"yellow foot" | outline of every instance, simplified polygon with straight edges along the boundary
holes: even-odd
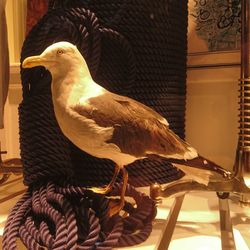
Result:
[[[108,184],[107,186],[101,187],[95,187],[87,188],[87,190],[93,191],[95,193],[102,194],[106,194],[111,191],[112,186],[111,188]]]
[[[120,200],[121,199],[118,199],[114,200],[110,200],[109,203],[109,210],[108,214],[110,218],[111,217],[116,214],[117,214],[123,209],[124,205],[124,201]]]

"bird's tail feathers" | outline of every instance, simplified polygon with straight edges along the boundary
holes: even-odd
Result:
[[[223,172],[223,168],[218,165],[215,163],[200,155],[198,155],[198,156],[194,158],[189,160],[173,159],[169,159],[168,158],[169,162],[178,164],[185,165],[191,167],[204,169],[213,170],[220,171],[221,168]]]
[[[198,157],[198,153],[197,153],[196,149],[192,148],[194,147],[189,146],[188,145],[187,150],[184,154],[184,160],[188,160],[193,159],[197,157]]]
[[[189,146],[189,147],[186,148],[184,152],[181,152],[173,154],[158,154],[161,156],[165,158],[171,159],[182,160],[186,161],[191,160],[197,157],[198,157],[198,155],[197,151],[193,148]]]
[[[158,123],[156,127],[155,128],[154,133],[152,133],[152,139],[155,143],[153,144],[152,151],[151,150],[146,153],[151,154],[157,154],[165,158],[183,159],[186,160],[192,159],[198,156],[198,154],[196,150],[185,141],[182,139],[176,134],[168,127],[164,124]]]
[[[171,138],[171,140],[169,140],[174,146],[176,148],[176,152],[178,152],[178,153],[168,156],[170,158],[180,159],[189,160],[198,157],[198,153],[196,149],[194,148],[188,143],[182,139],[177,135],[170,130],[168,131]]]

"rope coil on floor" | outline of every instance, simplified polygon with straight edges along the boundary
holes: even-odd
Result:
[[[147,239],[152,229],[152,219],[154,218],[156,209],[154,202],[146,195],[135,190],[132,186],[128,186],[126,194],[134,199],[136,207],[129,211],[125,206],[124,211],[129,214],[124,218],[117,215],[108,220],[108,207],[109,199],[101,195],[97,195],[84,189],[67,184],[59,185],[50,182],[46,185],[42,185],[33,189],[32,193],[28,191],[20,200],[12,210],[10,214],[5,228],[3,242],[3,249],[17,249],[16,241],[18,236],[28,249],[44,249],[44,247],[51,249],[112,249],[112,247],[128,246],[138,244]],[[121,191],[121,185],[117,184],[110,195],[118,195]],[[140,210],[143,206],[143,211]]]

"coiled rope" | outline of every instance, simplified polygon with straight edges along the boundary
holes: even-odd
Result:
[[[132,196],[136,203],[136,207],[127,202],[124,209],[129,215],[122,218],[118,215],[108,220],[108,197],[85,191],[84,186],[99,186],[107,184],[112,176],[114,167],[112,161],[93,158],[78,149],[62,135],[55,118],[51,98],[50,88],[51,76],[43,67],[28,70],[21,69],[23,100],[19,108],[19,114],[21,155],[24,168],[24,183],[29,186],[29,191],[25,194],[11,211],[4,231],[3,250],[16,249],[16,239],[19,237],[28,249],[102,249],[138,244],[148,237],[152,229],[152,221],[156,213],[155,204],[149,197],[136,191],[131,185],[127,187],[126,196]],[[63,40],[76,44],[88,63],[93,78],[111,91],[128,95],[153,107],[159,112],[168,117],[173,129],[183,137],[184,132],[185,88],[185,39],[182,38],[173,43],[172,39],[166,40],[166,33],[171,31],[170,21],[166,26],[166,20],[176,21],[176,14],[183,24],[180,28],[180,33],[173,31],[183,37],[186,24],[186,7],[184,3],[167,3],[163,0],[153,1],[116,1],[115,5],[107,1],[50,1],[49,5],[51,9],[30,32],[24,43],[20,61],[29,56],[39,54],[51,43]],[[148,185],[156,181],[164,183],[180,177],[181,173],[165,161],[155,162],[146,159],[128,167],[131,183],[136,186]],[[112,195],[119,195],[121,186],[117,184],[112,191]],[[171,7],[175,14],[171,16]]]
[[[90,66],[91,73],[98,83],[115,92],[121,94],[128,94],[133,91],[138,73],[134,54],[129,42],[124,36],[109,28],[100,27],[98,20],[93,13],[82,8],[75,8],[71,9],[56,9],[49,12],[31,31],[25,41],[22,50],[21,61],[28,56],[41,53],[48,45],[54,42],[64,40],[75,43],[81,51]],[[20,116],[20,124],[21,150],[22,158],[27,164],[29,174],[24,176],[26,185],[32,184],[32,180],[27,180],[33,176],[31,171],[36,173],[51,167],[39,167],[42,161],[45,162],[40,155],[36,161],[41,161],[35,165],[32,152],[38,156],[45,147],[51,153],[43,151],[45,155],[51,155],[61,157],[59,153],[58,148],[53,145],[53,141],[58,141],[66,140],[58,130],[56,139],[48,138],[47,143],[39,152],[35,152],[33,146],[31,149],[29,145],[39,145],[40,141],[40,134],[46,135],[47,131],[41,132],[44,128],[53,126],[55,131],[59,129],[54,117],[50,94],[50,74],[41,67],[36,69],[22,70],[23,94],[24,99],[20,106],[19,112]],[[85,184],[89,186],[103,185],[109,182],[113,172],[114,166],[112,162],[91,157],[79,150],[70,143],[67,147],[64,141],[63,146],[59,147],[61,151],[69,148],[70,153],[70,164],[75,178],[79,180],[79,185]],[[181,174],[166,161],[159,162],[146,159],[128,167],[130,178],[130,183],[137,186],[144,186],[156,182],[165,183],[174,179],[179,178]],[[172,101],[172,106],[179,101],[174,99],[170,96],[170,101],[164,101],[164,111],[168,108],[167,104]],[[49,124],[38,124],[43,118],[38,116],[44,113]],[[37,138],[35,135],[36,128],[32,129],[33,120],[37,122],[35,127],[41,126],[41,131],[37,131]],[[69,153],[63,152],[63,158],[68,157]],[[143,93],[136,93],[137,97],[143,97]],[[152,106],[155,102],[148,101]],[[156,90],[150,87],[152,93]],[[67,169],[69,163],[65,163]],[[69,174],[69,168],[66,173]],[[26,138],[30,138],[31,142]],[[66,162],[64,158],[62,162]],[[58,24],[65,24],[62,26]]]
[[[129,216],[123,218],[117,215],[109,219],[107,215],[109,200],[102,195],[98,195],[73,185],[67,184],[60,185],[49,182],[33,188],[32,192],[28,191],[19,201],[12,210],[8,218],[4,233],[3,242],[3,249],[17,249],[16,241],[18,236],[27,248],[32,250],[48,248],[49,249],[96,249],[100,250],[105,249],[112,249],[112,247],[127,246],[138,244],[147,239],[152,229],[152,220],[155,216],[156,212],[156,208],[154,202],[146,195],[137,191],[131,186],[128,185],[126,195],[131,197],[135,200],[136,208],[132,207],[130,203],[127,203],[124,208],[125,212],[129,213]],[[112,195],[118,195],[121,191],[121,185],[117,184],[112,192]]]

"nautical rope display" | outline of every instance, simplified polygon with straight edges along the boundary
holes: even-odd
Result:
[[[155,108],[161,113],[168,117],[169,122],[177,132],[180,130],[184,133],[183,126],[184,118],[178,114],[184,113],[185,107],[185,89],[185,84],[177,79],[182,75],[175,73],[172,78],[171,68],[169,78],[165,71],[160,77],[160,68],[155,72],[157,73],[145,80],[141,79],[135,79],[141,75],[147,77],[143,72],[136,72],[143,69],[138,68],[134,52],[128,40],[122,35],[110,28],[105,28],[101,27],[95,14],[83,8],[75,8],[73,9],[56,9],[49,12],[29,34],[24,43],[21,60],[28,56],[41,53],[48,45],[54,42],[62,40],[70,41],[74,43],[80,48],[90,67],[91,72],[95,80],[103,84],[104,87],[120,94],[126,94]],[[41,111],[45,105],[50,105],[47,109],[46,114],[51,114],[47,118],[50,123],[55,125],[55,131],[58,127],[55,120],[50,99],[50,74],[41,67],[37,69],[27,70],[22,70],[23,94],[24,99],[20,107],[20,130],[21,144],[21,153],[23,159],[33,159],[29,152],[34,152],[34,149],[30,150],[30,143],[25,144],[28,136],[34,140],[36,139],[33,130],[27,129],[31,126],[32,122],[25,122],[27,119],[36,120],[38,124],[42,118],[36,116],[36,112],[31,111],[27,113],[21,118],[23,112],[27,109],[35,108]],[[107,160],[102,160],[91,157],[76,148],[73,144],[69,144],[71,157],[69,165],[72,165],[73,171],[76,178],[80,178],[78,183],[88,185],[102,185],[108,183],[113,173],[113,163]],[[174,168],[165,160],[161,162],[149,160],[145,159],[134,164],[128,168],[131,184],[138,186],[144,186],[156,182],[165,183],[180,177],[181,173]],[[51,154],[59,156],[57,152],[52,152],[56,149],[53,145],[53,141],[61,141],[58,139],[53,140],[48,140],[52,145],[44,147],[52,150]],[[46,94],[48,95],[44,105],[41,105],[42,100],[40,101],[37,95],[42,96]],[[24,175],[25,183],[31,184],[25,180],[32,175]],[[29,168],[30,171],[38,172],[35,167]],[[30,136],[22,131],[23,127],[25,131],[30,131]],[[31,143],[34,145],[39,144],[41,138],[37,138],[38,143]],[[35,165],[32,160],[26,164]],[[67,157],[68,153],[63,153],[63,157]],[[151,62],[155,63],[153,54]],[[163,64],[160,60],[159,66]],[[143,175],[140,174],[143,168]],[[140,86],[143,82],[145,86]],[[156,66],[152,67],[154,71]],[[163,78],[158,81],[157,78]],[[63,27],[60,23],[64,23]],[[35,107],[32,105],[39,105]],[[42,99],[47,97],[43,96]]]
[[[19,107],[20,143],[24,174],[24,183],[29,186],[29,190],[20,200],[11,211],[4,231],[3,250],[16,249],[16,240],[18,236],[28,249],[90,249],[108,249],[121,246],[129,246],[140,243],[148,237],[152,229],[152,221],[156,214],[155,204],[149,197],[135,190],[132,186],[128,186],[126,196],[131,196],[135,201],[135,207],[130,203],[125,204],[124,211],[129,215],[122,217],[118,215],[108,219],[108,205],[112,200],[107,196],[95,194],[83,188],[90,186],[99,186],[107,184],[112,176],[114,167],[111,161],[91,157],[78,149],[62,135],[55,118],[51,98],[50,86],[51,76],[42,66],[33,69],[25,70],[21,69],[23,100]],[[101,0],[85,1],[73,1],[50,1],[48,12],[29,33],[22,47],[21,62],[28,56],[39,54],[50,44],[64,40],[75,44],[86,59],[94,79],[106,88],[119,94],[127,95],[152,107],[168,119],[172,129],[184,138],[184,123],[185,101],[187,5],[186,1],[138,0],[108,1]],[[183,174],[165,160],[155,161],[145,159],[128,166],[129,182],[134,186],[145,186],[156,182],[165,183],[178,178]],[[110,195],[117,195],[120,191],[120,185],[116,184]]]
[[[112,249],[112,247],[127,246],[138,244],[147,239],[152,229],[152,220],[155,216],[156,212],[156,208],[154,202],[147,196],[137,191],[131,186],[127,187],[126,196],[130,196],[135,200],[136,208],[132,207],[130,203],[126,204],[124,208],[125,212],[129,213],[129,216],[124,219],[118,215],[108,219],[107,214],[109,200],[102,195],[96,195],[89,191],[84,191],[80,187],[67,184],[57,185],[49,181],[47,184],[41,184],[33,188],[32,192],[28,191],[19,201],[12,210],[5,228],[3,242],[3,249],[16,249],[16,241],[18,236],[27,248],[32,250],[48,248],[49,249],[96,249],[100,250],[105,249]],[[112,192],[112,195],[119,194],[121,186],[117,184]]]

